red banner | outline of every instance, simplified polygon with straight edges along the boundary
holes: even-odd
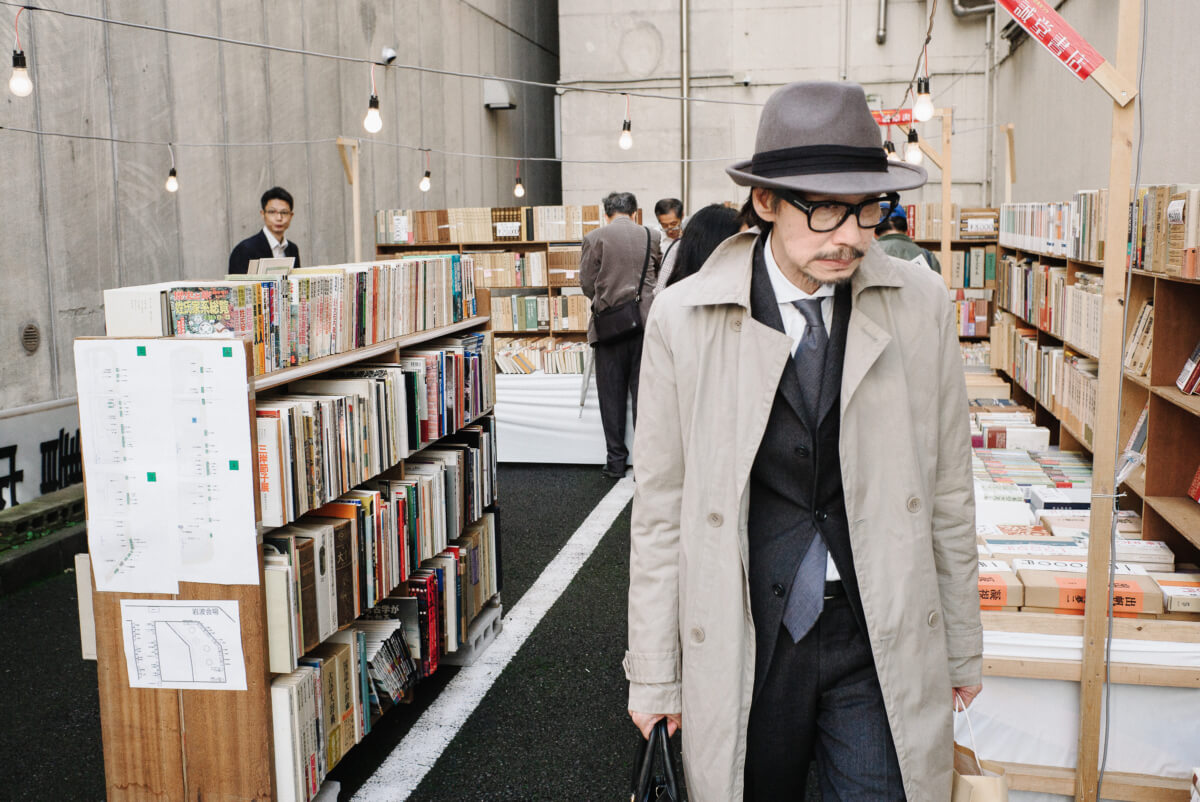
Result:
[[[1087,79],[1091,74],[1105,59],[1055,11],[1050,6],[1045,0],[997,0],[997,4],[1004,8],[1029,35],[1038,41],[1071,72],[1082,81]]]
[[[911,125],[913,121],[911,109],[893,109],[893,110],[871,111],[878,125],[892,125],[896,124]]]

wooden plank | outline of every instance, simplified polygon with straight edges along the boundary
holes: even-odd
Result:
[[[988,631],[1017,632],[1036,634],[1067,635],[1082,636],[1084,629],[1083,617],[1041,613],[986,611],[981,614],[984,629]],[[1143,619],[1117,618],[1113,623],[1114,638],[1121,639],[1161,641],[1183,643],[1200,643],[1200,623]]]
[[[1101,719],[1105,673],[1104,663],[1107,619],[1110,600],[1108,567],[1111,557],[1110,531],[1112,522],[1115,466],[1118,449],[1118,409],[1122,379],[1123,295],[1126,282],[1125,245],[1128,239],[1127,217],[1130,189],[1134,105],[1115,103],[1112,108],[1108,199],[1099,375],[1094,443],[1093,486],[1089,535],[1087,598],[1084,620],[1082,671],[1080,691],[1080,718],[1077,763],[1079,768],[1074,789],[1077,802],[1092,802],[1097,799]],[[1142,0],[1121,0],[1118,9],[1118,37],[1116,67],[1131,73],[1138,55],[1140,34],[1138,25]]]
[[[1183,393],[1176,387],[1172,385],[1166,386],[1154,386],[1151,391],[1156,395],[1169,401],[1175,405],[1195,416],[1200,417],[1200,395],[1191,395]]]
[[[1120,107],[1126,107],[1137,95],[1136,85],[1107,61],[1103,61],[1089,76],[1107,92]]]
[[[1007,145],[1005,196],[1005,203],[1011,203],[1011,196],[1012,186],[1016,181],[1015,147],[1014,128],[1014,123],[1007,123],[1004,128]]]
[[[1102,791],[1103,798],[1125,802],[1187,802],[1189,797],[1189,781],[1185,779],[1155,777],[1151,775],[1113,772],[1107,771]],[[1005,769],[1011,790],[1071,795],[1076,782],[1076,771],[1069,768],[1043,766],[993,761]]]
[[[1081,663],[1077,660],[989,657],[985,655],[983,661],[983,673],[987,676],[998,676],[1034,679],[1048,679],[1078,682],[1081,676]],[[1153,686],[1158,687],[1177,687],[1200,688],[1200,668],[1190,667],[1162,666],[1127,663],[1114,663],[1111,667],[1111,679],[1116,684]]]
[[[113,802],[152,800],[168,802],[185,798],[183,759],[183,742],[179,690],[130,688],[124,650],[120,599],[162,600],[175,598],[165,594],[124,594],[94,591],[93,597],[96,631],[99,706],[107,799]]]
[[[179,598],[203,601],[225,599],[238,601],[247,691],[182,690],[182,713],[185,735],[186,799],[190,801],[249,799],[274,800],[274,758],[270,693],[270,677],[267,666],[266,608],[259,560],[259,586],[181,583]]]
[[[1178,532],[1196,547],[1200,549],[1200,505],[1188,497],[1149,496],[1144,498],[1145,503],[1161,516]]]

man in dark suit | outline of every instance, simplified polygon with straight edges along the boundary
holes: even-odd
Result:
[[[286,239],[286,233],[294,214],[293,196],[282,187],[273,187],[265,192],[261,199],[261,212],[264,223],[262,230],[237,244],[230,255],[228,274],[246,274],[249,260],[291,257],[295,259],[294,267],[301,267],[298,245]]]
[[[583,292],[592,302],[593,313],[630,301],[640,294],[640,306],[643,324],[647,317],[655,285],[660,258],[658,237],[632,219],[637,210],[637,200],[632,193],[613,192],[603,200],[607,224],[585,236],[582,243],[580,278]],[[588,338],[594,349],[594,361],[601,416],[606,442],[606,463],[601,472],[608,478],[619,478],[625,474],[628,452],[625,442],[626,400],[632,394],[635,425],[642,342],[641,332],[615,342],[597,343],[595,324],[593,320],[589,325]]]

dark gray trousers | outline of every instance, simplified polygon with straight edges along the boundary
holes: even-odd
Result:
[[[606,443],[606,468],[616,472],[624,472],[628,458],[628,450],[625,444],[626,434],[626,399],[632,394],[633,408],[633,419],[636,426],[638,386],[643,340],[643,336],[639,334],[610,344],[595,344],[594,349],[594,364],[601,417]]]
[[[796,644],[781,625],[775,650],[762,687],[750,710],[745,777],[745,802],[777,802],[781,800],[802,800],[810,762],[815,758],[823,802],[846,800],[881,802],[905,799],[898,763],[869,643],[860,630],[847,599],[843,596],[826,600],[824,610],[811,631]]]

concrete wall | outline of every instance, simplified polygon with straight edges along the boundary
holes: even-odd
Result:
[[[433,155],[433,191],[422,194],[416,187],[424,167],[424,154],[379,144],[389,142],[449,151],[503,155],[554,156],[554,89],[510,85],[517,109],[491,112],[483,107],[481,81],[392,68],[375,70],[385,129],[374,137],[361,128],[370,88],[368,66],[111,25],[36,11],[20,17],[21,37],[36,91],[21,99],[0,88],[0,126],[156,142],[201,143],[297,142],[276,147],[175,147],[181,189],[174,195],[163,190],[170,162],[167,148],[0,131],[0,273],[0,413],[75,395],[72,339],[103,334],[103,289],[173,279],[215,279],[224,275],[231,246],[260,229],[259,196],[272,185],[283,185],[296,197],[296,216],[289,232],[307,265],[343,262],[353,258],[352,201],[334,138],[343,135],[361,139],[362,253],[373,254],[374,209],[512,204],[514,162]],[[63,0],[54,7],[81,14],[311,51],[378,59],[384,46],[394,46],[402,63],[554,83],[558,77],[558,20],[555,0],[83,0]],[[560,203],[560,174],[556,164],[528,162],[521,168],[529,204]],[[22,446],[17,458],[26,469],[21,501],[38,495],[37,450]],[[37,324],[44,339],[35,353],[27,355],[17,335],[26,323]],[[58,437],[59,422],[52,421],[30,437],[39,442]],[[12,31],[15,8],[1,7],[0,31]],[[8,430],[23,424],[6,415]]]
[[[998,121],[1015,123],[1017,177],[1013,191],[1013,201],[1068,200],[1075,190],[1107,187],[1113,103],[1107,94],[1092,80],[1082,84],[1038,43],[1028,39],[1009,54],[1009,42],[1001,40],[996,52],[1001,61],[997,70]],[[1200,30],[1200,5],[1192,0],[1155,0],[1147,3],[1149,14],[1146,41],[1146,60],[1141,99],[1144,104],[1145,128],[1141,183],[1200,183],[1200,156],[1193,133],[1200,121],[1200,104],[1196,103],[1195,76],[1200,75],[1200,50],[1194,45],[1195,32]],[[1107,0],[1068,0],[1059,13],[1105,57],[1116,58],[1117,3]],[[1137,65],[1122,65],[1122,71],[1135,76]]]
[[[862,83],[883,108],[897,105],[914,70],[930,6],[925,0],[890,0],[885,44],[876,44],[878,0],[692,0],[689,29],[693,96],[762,103],[779,85],[796,80],[850,80]],[[563,84],[574,86],[629,88],[671,95],[679,93],[679,0],[615,0],[603,6],[581,0],[559,0]],[[948,3],[939,3],[929,57],[935,103],[955,110],[953,193],[955,201],[973,206],[985,200],[989,168],[988,22],[983,18],[955,19]],[[569,91],[564,94],[562,116],[563,156],[568,159],[678,159],[681,152],[679,101],[632,99],[635,147],[623,152],[616,145],[624,110],[623,99]],[[691,158],[717,160],[692,165],[690,211],[710,202],[744,199],[745,194],[726,177],[722,168],[730,161],[752,156],[759,109],[753,107],[692,103]],[[643,208],[649,209],[657,198],[681,193],[680,166],[673,164],[563,165],[564,203],[591,202],[614,188],[636,192]],[[930,166],[931,187],[906,195],[906,201],[939,199],[939,172]],[[940,123],[921,125],[921,134],[940,144]]]

